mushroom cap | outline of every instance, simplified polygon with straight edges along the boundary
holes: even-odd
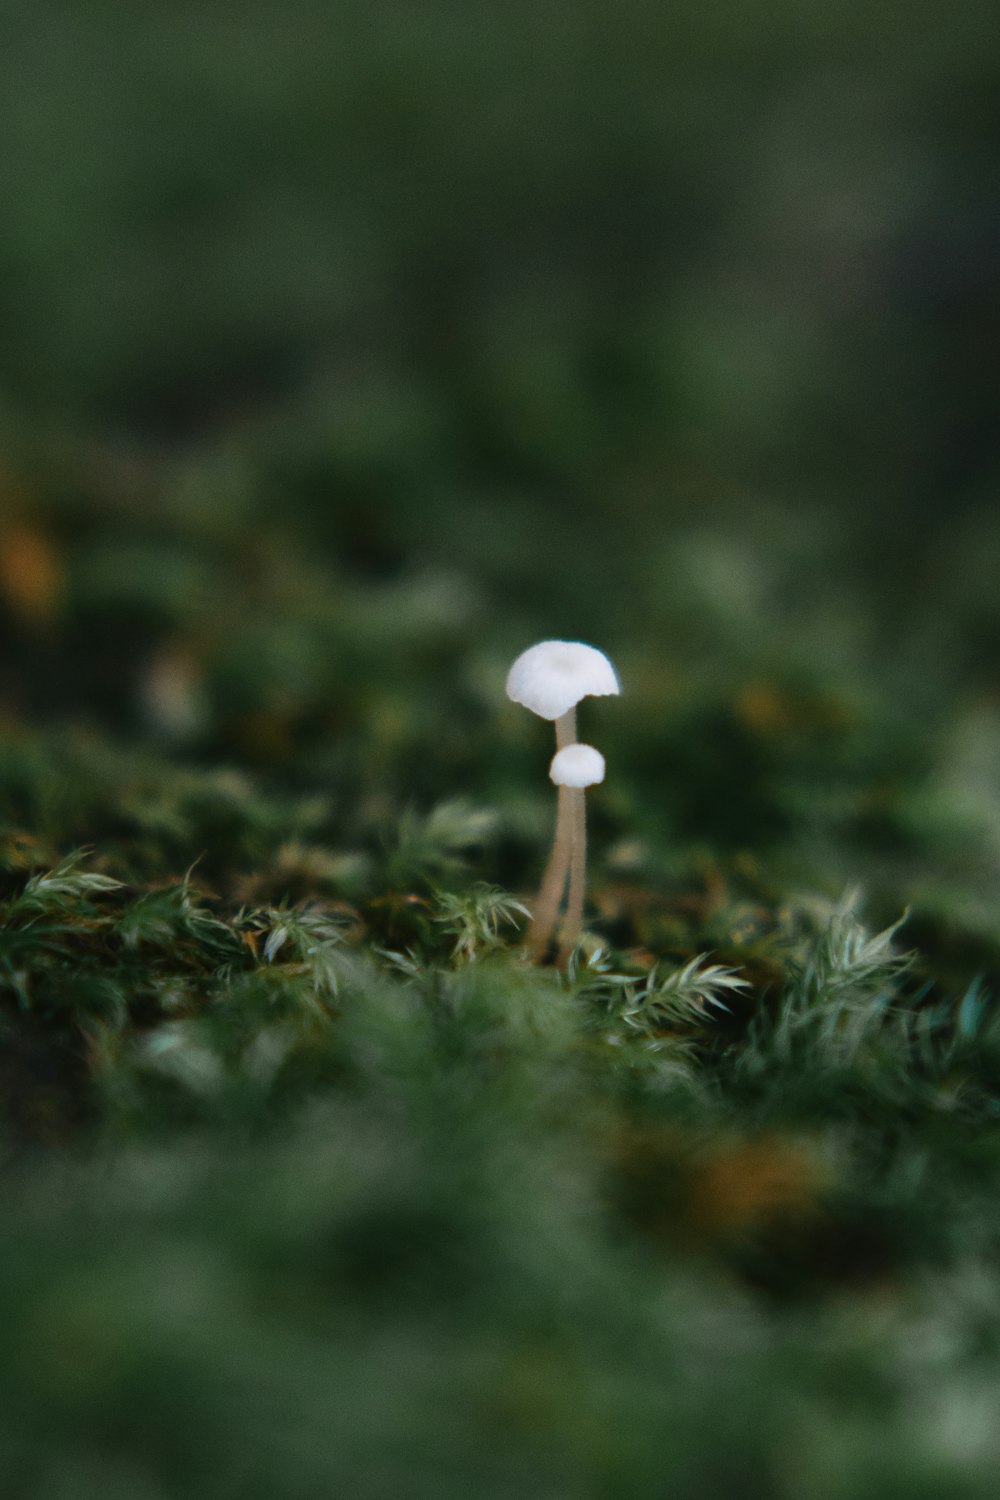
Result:
[[[513,664],[508,675],[506,688],[508,697],[547,720],[557,720],[586,696],[619,695],[620,686],[612,663],[601,651],[584,643],[553,640],[540,642],[524,651]]]
[[[597,749],[586,743],[574,743],[563,747],[553,758],[549,770],[550,779],[557,785],[582,788],[603,782],[605,774],[605,759]]]

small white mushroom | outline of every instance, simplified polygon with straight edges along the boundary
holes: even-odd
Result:
[[[507,681],[507,696],[544,718],[555,722],[557,750],[549,774],[559,789],[558,812],[554,845],[528,936],[528,951],[537,959],[544,957],[550,943],[564,889],[570,883],[558,960],[565,965],[579,938],[584,904],[586,838],[584,788],[604,779],[604,759],[594,747],[576,743],[576,706],[584,696],[618,695],[621,689],[613,665],[602,652],[584,643],[555,640],[538,643],[521,654],[510,669]]]
[[[551,762],[549,776],[556,785],[582,789],[603,782],[605,774],[606,764],[603,755],[592,746],[582,743],[572,743],[558,751]]]
[[[573,711],[583,697],[618,695],[621,688],[611,662],[602,652],[584,643],[554,640],[537,643],[521,654],[510,669],[507,680],[507,696],[545,719],[558,721]],[[575,737],[575,733],[563,742],[569,744]]]

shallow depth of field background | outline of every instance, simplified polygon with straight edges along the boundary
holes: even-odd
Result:
[[[540,632],[595,638],[623,662],[632,700],[612,722],[641,732],[650,760],[681,691],[725,698],[750,682],[823,691],[850,673],[922,725],[958,687],[963,708],[988,702],[998,641],[995,380],[998,238],[995,16],[982,0],[960,0],[945,20],[892,5],[625,6],[314,4],[275,6],[40,4],[3,17],[0,299],[5,605],[2,694],[6,715],[187,734],[197,751],[274,759],[303,742],[346,745],[390,681],[459,759],[446,774],[491,789],[481,761],[462,764],[457,731],[470,705],[496,719],[493,669]],[[433,792],[450,789],[418,756],[414,769]]]
[[[195,876],[217,906],[315,899],[390,922],[377,939],[402,951],[413,933],[395,914],[427,878],[414,831],[443,802],[461,825],[440,880],[491,880],[530,900],[552,824],[546,728],[504,699],[504,673],[518,651],[543,636],[590,639],[619,665],[623,697],[584,705],[580,733],[607,754],[608,780],[591,800],[593,930],[643,962],[687,955],[692,912],[728,910],[721,890],[772,908],[833,901],[855,886],[874,924],[911,909],[910,929],[942,994],[1000,974],[1000,461],[996,373],[1000,331],[1000,23],[991,0],[957,0],[945,10],[858,0],[393,3],[389,0],[290,0],[284,4],[37,0],[0,15],[0,799],[6,880],[86,845],[97,868],[139,886]],[[743,1460],[740,1433],[772,1430],[758,1385],[795,1390],[802,1350],[768,1333],[746,1389],[732,1373],[733,1451],[715,1456],[708,1381],[663,1469],[645,1374],[599,1328],[578,1352],[583,1408],[647,1424],[634,1469],[579,1416],[555,1334],[502,1277],[493,1292],[531,1334],[509,1380],[473,1281],[431,1328],[406,1321],[436,1274],[425,1266],[382,1304],[378,1269],[398,1235],[438,1244],[434,1202],[416,1230],[393,1128],[372,1140],[345,1114],[350,1179],[364,1222],[329,1316],[330,1343],[291,1348],[304,1241],[281,1272],[247,1213],[261,1172],[297,1183],[290,1223],[310,1195],[283,1143],[226,1174],[185,1143],[147,1223],[141,1160],[93,1208],[66,1344],[48,1333],[48,1302],[23,1337],[41,1391],[38,1445],[72,1455],[22,1480],[24,1496],[318,1495],[341,1483],[354,1495],[482,1493],[554,1500],[672,1482],[678,1495],[869,1493],[817,1418],[826,1459]],[[2,1060],[4,1160],[75,1143],[76,1104],[23,1103],[48,1086],[43,1045]],[[262,1457],[224,1350],[236,1338],[254,1371],[284,1370],[280,1430]],[[173,1290],[160,1311],[120,1282],[102,1234],[121,1218]],[[906,1495],[972,1494],[946,1464],[988,1440],[944,1416],[939,1458],[906,1472]],[[445,1436],[434,1448],[428,1416],[454,1387],[505,1393]],[[10,1266],[56,1252],[46,1224],[56,1190],[17,1219]],[[337,1336],[375,1385],[392,1369],[388,1429],[337,1363]],[[264,1266],[279,1313],[238,1329],[234,1301]],[[176,1400],[176,1449],[169,1408],[116,1447],[114,1380],[128,1410]],[[873,1494],[883,1482],[871,1420],[886,1393],[876,1380],[868,1410],[853,1412]],[[464,1445],[479,1429],[525,1465],[479,1475]],[[552,1231],[555,1259],[580,1250],[543,1217],[548,1186],[510,1264]],[[512,1236],[500,1157],[475,1190]],[[319,1436],[333,1389],[348,1455],[332,1469]],[[228,1239],[213,1270],[209,1202],[219,1190]],[[675,1390],[714,1357],[680,1342]],[[369,1156],[376,1179],[390,1157],[404,1180],[367,1203]],[[197,1327],[182,1357],[159,1332]],[[228,1445],[249,1444],[243,1468],[218,1466]]]
[[[547,740],[503,702],[503,672],[518,650],[542,635],[593,639],[619,663],[627,689],[622,705],[598,705],[581,728],[610,754],[611,775],[596,816],[671,861],[690,847],[784,853],[794,870],[832,891],[861,878],[891,906],[958,878],[979,891],[1000,853],[998,449],[995,418],[998,240],[995,16],[981,0],[960,0],[944,21],[890,5],[669,6],[379,4],[131,7],[42,3],[3,19],[0,280],[0,709],[14,739],[36,725],[163,746],[198,763],[237,765],[333,799],[342,836],[454,795],[506,809],[518,853],[484,873],[524,887],[548,811],[543,777]],[[12,824],[45,821],[12,797]],[[100,837],[84,816],[78,842]]]

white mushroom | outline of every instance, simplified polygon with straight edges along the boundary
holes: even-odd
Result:
[[[510,669],[507,680],[507,696],[545,719],[558,721],[573,711],[584,696],[619,695],[620,686],[611,662],[602,652],[584,643],[554,640],[538,643],[521,654]],[[572,743],[575,732],[563,742]]]
[[[564,747],[555,754],[550,766],[549,775],[554,784],[574,788],[584,788],[603,782],[606,766],[604,757],[592,746],[582,743],[574,743]]]
[[[507,679],[507,696],[544,718],[555,721],[557,749],[549,774],[560,789],[555,840],[528,936],[528,948],[534,958],[543,958],[549,946],[567,879],[569,888],[559,959],[565,965],[580,936],[584,899],[586,842],[584,788],[604,779],[604,759],[593,747],[576,743],[576,706],[583,697],[620,694],[619,680],[609,659],[598,649],[580,642],[546,641],[529,648],[514,662]]]

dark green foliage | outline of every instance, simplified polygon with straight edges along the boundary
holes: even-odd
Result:
[[[946,12],[810,0],[475,3],[293,0],[282,6],[34,0],[0,19],[0,1493],[9,1500],[995,1500],[1000,1369],[1000,533],[996,504],[996,18],[991,0],[957,0]],[[526,963],[520,946],[554,826],[550,728],[503,698],[506,667],[532,639],[592,638],[621,669],[623,697],[584,704],[580,732],[608,757],[607,783],[590,793],[587,936],[564,974]]]
[[[782,1496],[804,1484],[816,1494],[990,1492],[992,1426],[955,1448],[955,1400],[983,1410],[997,1370],[990,1283],[1000,1227],[995,1205],[1000,1072],[996,1008],[979,985],[954,1006],[929,999],[890,928],[873,936],[844,901],[821,915],[815,903],[771,914],[785,979],[778,989],[702,957],[640,973],[630,956],[590,947],[564,977],[527,965],[516,949],[521,906],[491,886],[422,887],[406,951],[380,947],[381,909],[315,903],[235,907],[199,890],[197,875],[147,890],[128,889],[78,855],[17,881],[5,904],[5,1057],[16,1059],[44,1019],[49,1048],[75,1059],[72,1115],[34,1114],[8,1092],[8,1210],[0,1240],[0,1305],[7,1333],[1,1474],[10,1493],[100,1493],[312,1495],[331,1491],[512,1494],[714,1493],[737,1481]],[[59,1140],[79,1148],[59,1161],[38,1158],[37,1144]]]

